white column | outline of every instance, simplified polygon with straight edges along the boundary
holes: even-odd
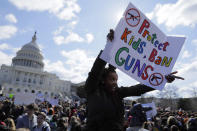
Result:
[[[37,86],[40,87],[41,87],[40,84],[40,75],[41,74],[37,75]]]
[[[30,85],[29,81],[30,75],[30,73],[27,73],[27,77],[26,75],[27,79],[27,87],[29,88],[28,84],[29,85]]]
[[[13,80],[12,78],[12,84],[15,84],[16,80],[16,70],[13,70],[13,78],[12,76]]]
[[[22,87],[24,83],[24,81],[23,83],[25,76],[25,72],[21,72],[21,77],[20,75],[21,83]]]

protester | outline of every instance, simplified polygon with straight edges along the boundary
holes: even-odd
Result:
[[[173,125],[170,127],[170,131],[180,131],[178,127],[179,126]]]
[[[197,131],[197,117],[195,118],[190,118],[187,123],[187,130],[190,131]]]
[[[8,131],[10,129],[8,129],[6,124],[4,123],[6,122],[1,121],[0,124],[0,131]]]
[[[179,127],[179,124],[177,119],[173,116],[169,116],[167,122],[167,127],[170,128],[172,128],[170,127],[174,125],[178,127]]]
[[[181,114],[179,110],[165,110],[158,106],[157,110],[157,114],[154,118],[150,119],[149,118],[147,122],[144,122],[143,127],[140,131],[152,130],[155,131],[165,131],[176,130],[177,126],[180,131],[196,131],[197,124],[196,122],[197,112],[185,111],[183,109]],[[61,111],[59,109],[56,114],[54,114],[51,121],[48,121],[50,127],[52,131],[75,131],[80,130],[85,131],[84,128],[84,124],[86,124],[87,114],[85,108],[86,108],[85,104],[81,105],[82,103],[81,104],[76,106],[74,103],[74,101],[69,103],[65,101],[58,105],[61,105],[63,109],[62,115],[60,117],[59,115]],[[8,117],[5,113],[1,113],[1,110],[4,105],[4,101],[1,101],[0,102],[1,106],[0,107],[0,112],[2,117],[0,117],[0,131],[10,131],[10,126],[7,122],[8,118],[12,118],[11,116],[17,116],[16,113],[25,115],[24,114],[23,110],[20,110],[24,107],[22,105],[18,105],[18,106],[14,105],[15,108],[16,106],[18,112],[15,111],[17,110],[10,110],[11,112],[10,113],[10,117]],[[51,107],[48,102],[44,102],[37,105],[40,108],[37,110],[42,111],[44,107],[48,107],[47,111],[47,115],[48,114]],[[130,117],[124,117],[125,123],[130,123],[129,121],[132,117],[133,116],[129,113],[125,112],[125,116],[127,113]],[[16,130],[23,131],[30,131],[30,130],[26,128],[26,129],[19,128]],[[84,112],[83,117],[84,117],[82,122],[80,116],[82,110]],[[174,125],[173,119],[177,119],[175,120],[177,124],[178,125]],[[69,108],[72,113],[67,113],[67,112]],[[125,110],[132,108],[127,106],[127,109],[125,106]],[[17,117],[13,117],[14,121],[16,121]],[[11,99],[9,103],[12,103]],[[10,100],[5,100],[5,101],[9,101]],[[68,120],[69,118],[70,116],[70,120]],[[123,130],[124,131],[127,129]]]
[[[27,128],[31,130],[33,129],[33,127],[37,125],[37,117],[34,113],[37,109],[37,105],[33,104],[30,104],[29,106],[28,104],[26,108],[28,109],[26,111],[27,113],[23,115],[18,117],[17,121],[16,128]]]
[[[47,121],[51,122],[50,121],[52,120],[53,116],[53,109],[51,108],[49,108],[49,110],[47,114]]]
[[[134,86],[118,88],[117,82],[118,78],[118,76],[116,72],[114,67],[110,65],[109,66],[108,68],[105,68],[106,62],[99,58],[102,52],[100,52],[100,53],[96,59],[90,72],[85,84],[85,87],[87,95],[87,130],[90,131],[122,131],[123,129],[124,117],[124,109],[123,98],[130,96],[140,96],[140,95],[150,91],[153,91],[154,89],[150,87],[140,84]],[[107,37],[111,42],[114,38],[114,31],[110,29],[110,32]],[[175,77],[172,75],[168,75],[166,78],[168,82],[170,82],[174,81]]]
[[[56,115],[53,115],[52,119],[49,123],[50,126],[52,131],[56,131],[57,129],[58,115],[54,114]]]
[[[152,109],[151,107],[141,107],[143,106],[139,103],[135,103],[137,102],[135,101],[132,102],[132,107],[130,113],[132,117],[130,121],[130,131],[137,131],[142,128],[142,124],[143,125],[146,120],[147,122],[146,111],[148,111]]]
[[[37,125],[33,127],[33,131],[51,131],[50,128],[49,124],[45,121],[46,119],[46,114],[43,112],[38,112],[37,117]]]
[[[5,122],[7,126],[10,131],[15,131],[16,129],[16,127],[13,119],[11,118],[7,118],[5,121]]]
[[[67,131],[68,129],[68,117],[62,117],[64,118],[60,118],[57,124],[57,128],[58,126],[57,131]]]

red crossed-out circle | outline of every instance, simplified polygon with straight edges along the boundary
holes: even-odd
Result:
[[[160,85],[162,83],[164,78],[162,74],[158,73],[154,73],[150,75],[152,76],[149,77],[149,82],[151,85],[156,86]]]
[[[138,25],[140,21],[140,14],[138,10],[134,8],[130,8],[132,9],[127,10],[125,17],[125,19],[126,21],[129,26],[134,27]]]

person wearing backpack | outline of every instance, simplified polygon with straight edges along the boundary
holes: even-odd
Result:
[[[139,103],[138,103],[135,101],[133,101],[132,104],[132,109],[131,107],[130,113],[132,117],[130,121],[130,130],[133,131],[137,131],[141,129],[143,124],[147,121],[146,112],[150,110],[152,110],[152,108],[150,107],[144,107]]]

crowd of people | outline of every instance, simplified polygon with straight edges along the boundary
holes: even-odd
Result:
[[[71,102],[61,101],[56,106],[52,106],[49,102],[45,101],[39,104],[32,104],[25,106],[14,105],[13,101],[6,100],[0,102],[0,131],[71,131],[147,131],[197,131],[197,112],[173,111],[175,112],[170,111],[158,110],[157,115],[151,118],[146,118],[146,111],[151,110],[151,108],[145,108],[139,103],[133,102],[132,106],[126,108],[124,104],[124,98],[131,96],[139,96],[147,92],[156,90],[143,84],[139,84],[128,87],[123,87],[119,88],[117,83],[118,77],[115,67],[109,64],[107,68],[105,67],[107,63],[100,58],[102,51],[101,51],[94,63],[89,73],[85,84],[86,98],[86,103],[79,104],[75,101]],[[173,82],[176,79],[180,79],[184,80],[184,78],[173,75],[178,72],[173,72],[165,76],[166,81],[169,83]],[[114,31],[110,29],[110,32],[107,36],[108,41],[113,41],[114,37]]]
[[[87,131],[87,118],[86,103],[81,103],[79,106],[78,102],[73,101],[72,103],[66,102],[62,102],[57,106],[53,106],[49,103],[45,101],[45,102],[41,103],[38,105],[34,104],[30,104],[25,106],[20,105],[15,105],[12,100],[8,100],[0,101],[0,131],[16,131],[14,130],[21,131]],[[132,131],[131,127],[138,126],[138,131],[193,131],[197,131],[197,112],[189,112],[181,110],[173,111],[168,111],[162,110],[158,108],[157,115],[150,119],[143,119],[147,117],[145,114],[146,110],[139,109],[142,108],[138,102],[132,106],[126,106],[124,116],[124,127],[123,131]],[[149,110],[151,109],[146,109]]]

